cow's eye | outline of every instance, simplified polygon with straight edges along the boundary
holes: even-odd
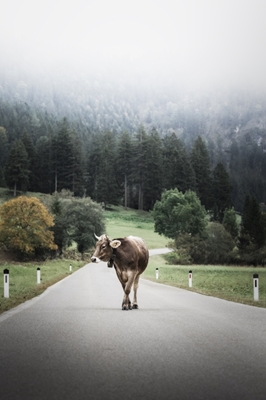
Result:
[[[103,249],[107,246],[104,244],[100,247]]]

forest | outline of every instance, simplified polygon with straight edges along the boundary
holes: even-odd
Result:
[[[185,92],[182,88],[173,90],[164,86],[137,85],[133,86],[119,80],[110,84],[99,76],[97,80],[84,77],[71,77],[53,80],[49,78],[37,81],[27,75],[21,76],[14,70],[0,74],[0,185],[12,191],[15,198],[18,192],[38,192],[52,194],[68,190],[78,199],[92,199],[103,206],[118,205],[151,212],[164,193],[174,190],[184,193],[195,192],[213,224],[209,228],[209,245],[204,237],[193,240],[181,234],[176,245],[180,248],[185,245],[185,253],[194,254],[194,261],[202,257],[202,262],[214,261],[213,247],[218,252],[218,242],[214,246],[211,240],[224,234],[220,225],[231,235],[230,246],[221,250],[222,255],[217,262],[264,262],[264,219],[266,188],[266,99],[263,93],[234,90],[214,90],[207,92]],[[242,215],[242,229],[236,228],[235,212]],[[232,253],[237,239],[242,255]],[[200,256],[196,248],[204,248],[203,242],[207,247]],[[219,238],[221,244],[228,240]],[[259,253],[253,249],[262,249]]]
[[[226,182],[224,193],[227,200],[238,212],[242,212],[246,195],[255,197],[259,203],[265,203],[266,189],[266,158],[263,132],[254,128],[225,144],[225,140],[215,140],[202,135],[189,136],[189,143],[174,131],[163,134],[154,128],[141,123],[133,132],[126,129],[121,132],[109,129],[99,130],[95,128],[83,127],[74,120],[56,117],[52,114],[36,109],[21,101],[5,101],[1,99],[0,104],[0,185],[8,187],[13,190],[36,191],[47,193],[68,189],[72,191],[78,196],[89,196],[97,201],[112,204],[123,204],[129,207],[150,210],[163,191],[175,187],[183,191],[189,189],[196,190],[205,206],[210,209],[220,202],[213,188],[215,177],[218,172]],[[209,193],[203,195],[202,191]]]
[[[73,191],[76,196],[88,196],[99,202],[124,205],[129,207],[150,210],[163,191],[173,188],[195,190],[208,210],[213,210],[220,202],[218,191],[222,190],[226,199],[225,204],[230,203],[237,212],[242,213],[246,196],[254,196],[259,203],[264,204],[266,195],[266,94],[262,91],[236,87],[187,90],[181,85],[170,86],[162,83],[113,77],[108,79],[101,71],[92,75],[87,72],[76,74],[62,70],[59,74],[31,73],[14,64],[12,68],[1,67],[0,82],[0,185],[15,190],[52,193],[63,188]],[[214,189],[217,174],[226,181],[225,188]]]

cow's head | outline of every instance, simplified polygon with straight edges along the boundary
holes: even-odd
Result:
[[[111,259],[113,253],[113,249],[115,249],[121,245],[121,241],[117,240],[118,239],[110,240],[106,234],[99,236],[98,238],[95,234],[95,236],[97,240],[95,252],[91,258],[92,263],[93,262],[98,262],[102,261],[107,262]]]

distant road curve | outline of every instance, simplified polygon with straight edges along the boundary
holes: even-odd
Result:
[[[149,254],[150,256],[164,254],[168,253],[174,250],[167,248],[161,248],[159,249],[155,249],[149,250]]]

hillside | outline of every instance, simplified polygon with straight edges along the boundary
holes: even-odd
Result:
[[[174,82],[170,84],[144,80],[140,78],[129,80],[122,76],[110,77],[100,73],[92,75],[88,72],[77,74],[63,71],[59,74],[48,74],[48,71],[29,73],[20,70],[15,66],[10,70],[2,70],[0,76],[0,100],[9,104],[21,104],[31,109],[31,124],[34,129],[40,128],[42,115],[49,115],[58,120],[66,117],[83,133],[98,131],[109,130],[119,133],[126,130],[132,133],[138,130],[140,123],[148,128],[155,127],[162,136],[174,132],[189,145],[198,134],[209,140],[226,148],[231,144],[234,139],[238,140],[240,136],[246,133],[251,133],[259,145],[265,145],[266,119],[266,93],[257,89],[245,88],[214,87],[206,89],[189,89]],[[8,124],[1,115],[0,125],[4,126]],[[9,126],[9,131],[13,128]]]
[[[37,154],[35,164],[31,164],[31,178],[36,180],[29,185],[28,190],[52,193],[55,189],[53,166],[51,162],[51,152],[54,148],[54,143],[65,117],[71,131],[74,153],[70,158],[75,159],[75,172],[68,171],[69,176],[78,176],[79,196],[85,192],[96,200],[102,201],[95,192],[97,185],[96,168],[108,156],[108,163],[114,164],[117,182],[106,189],[120,192],[117,197],[122,198],[124,181],[119,173],[119,160],[113,163],[116,158],[114,151],[123,133],[128,132],[131,137],[137,137],[141,125],[149,134],[154,127],[161,140],[174,134],[185,146],[188,156],[196,139],[201,135],[207,147],[212,172],[218,163],[222,162],[229,174],[232,186],[232,203],[236,210],[241,211],[246,195],[255,196],[260,203],[266,203],[266,92],[254,87],[227,86],[207,87],[189,87],[174,80],[167,82],[135,76],[130,79],[126,74],[107,74],[100,70],[92,72],[84,70],[67,71],[63,68],[57,73],[46,70],[34,70],[22,69],[15,63],[10,69],[0,65],[0,185],[4,185],[4,170],[12,144],[17,139],[21,139],[27,132],[32,143],[26,150]],[[130,205],[136,208],[138,188],[134,187],[132,195],[136,197]],[[114,137],[108,145],[104,134],[108,130]],[[158,190],[146,209],[150,208],[159,195]],[[74,184],[69,182],[65,188],[73,190]],[[70,168],[65,159],[66,165],[62,165],[63,171]],[[119,191],[114,190],[118,183]]]

